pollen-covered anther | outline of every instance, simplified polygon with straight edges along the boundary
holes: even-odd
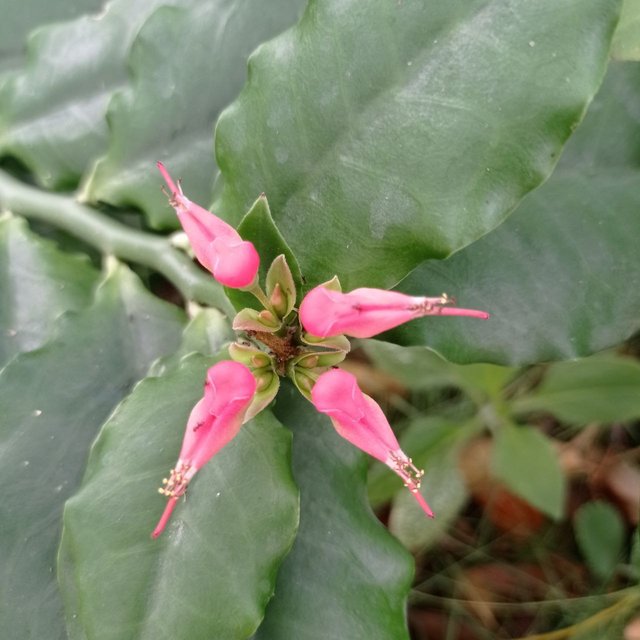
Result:
[[[188,484],[187,473],[190,468],[188,465],[182,465],[171,470],[169,479],[163,478],[162,483],[164,486],[158,489],[159,493],[171,498],[176,498],[182,496],[185,492]]]
[[[414,494],[421,488],[421,480],[424,475],[424,470],[419,469],[415,466],[410,458],[404,458],[397,454],[392,452],[390,456],[394,464],[396,472],[403,480],[405,487],[409,488]]]

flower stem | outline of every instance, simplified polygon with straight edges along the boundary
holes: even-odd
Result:
[[[253,295],[265,308],[273,313],[277,318],[277,315],[265,293],[256,279],[251,286],[242,290]]]
[[[0,170],[0,207],[13,213],[29,218],[43,221],[68,233],[99,249],[104,255],[112,255],[120,259],[144,265],[164,275],[188,301],[194,301],[218,308],[229,316],[233,316],[233,310],[220,285],[210,276],[200,269],[183,253],[171,245],[167,238],[130,228],[95,210],[76,201],[72,196],[51,193],[23,183]]]

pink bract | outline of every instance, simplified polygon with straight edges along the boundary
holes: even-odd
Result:
[[[253,244],[243,240],[233,227],[202,207],[191,201],[183,194],[180,184],[176,185],[162,162],[157,162],[157,166],[171,192],[170,203],[174,208],[184,230],[188,237],[197,259],[223,285],[234,288],[243,288],[251,285],[255,279],[259,268],[259,256]]]
[[[237,435],[256,390],[256,381],[250,370],[243,364],[233,361],[223,361],[210,368],[207,373],[203,398],[194,406],[189,417],[178,460],[168,479],[163,480],[164,487],[160,489],[161,493],[169,498],[166,508],[152,535],[155,539],[162,533],[178,500],[185,492],[189,483],[197,471]]]
[[[402,450],[381,408],[373,399],[361,391],[354,376],[348,372],[338,369],[333,369],[320,375],[311,392],[312,401],[317,410],[329,416],[336,430],[341,436],[360,449],[384,463],[399,476],[428,516],[433,518],[433,513],[419,491],[423,472],[415,467],[410,459]]]
[[[368,338],[388,330],[416,318],[429,315],[463,316],[487,319],[490,315],[483,311],[451,307],[452,301],[445,295],[438,297],[415,297],[396,292],[370,288],[360,288],[347,293],[332,290],[320,285],[309,292],[300,305],[300,319],[303,326],[309,334],[323,338],[343,334],[358,338]]]

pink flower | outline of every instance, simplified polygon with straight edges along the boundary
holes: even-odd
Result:
[[[300,310],[300,319],[305,329],[309,334],[320,337],[328,337],[343,334],[358,338],[368,338],[416,318],[429,315],[458,316],[466,316],[487,319],[490,315],[483,311],[446,306],[454,302],[444,294],[440,297],[414,297],[397,292],[368,288],[362,288],[346,293],[332,290],[320,285],[309,292],[301,303]]]
[[[163,479],[164,487],[159,490],[169,501],[159,522],[152,534],[155,539],[162,533],[179,498],[184,494],[189,483],[197,471],[201,468],[219,451],[236,436],[243,422],[244,416],[254,396],[256,389],[256,380],[248,368],[243,364],[232,361],[222,361],[208,369],[203,398],[194,407],[189,417],[180,453],[175,468],[171,470],[169,479]]]
[[[403,452],[382,410],[376,402],[360,390],[353,375],[340,369],[333,369],[320,375],[311,391],[312,401],[317,410],[328,415],[338,433],[344,438],[365,452],[387,465],[399,476],[428,516],[433,518],[433,513],[419,491],[421,479],[424,472],[416,468],[409,457]]]
[[[180,184],[176,185],[162,163],[157,161],[157,166],[171,191],[170,202],[177,214],[183,228],[187,235],[198,260],[221,284],[233,288],[243,288],[251,285],[256,277],[259,266],[259,256],[253,244],[243,240],[234,228],[207,210],[192,202],[183,194]]]

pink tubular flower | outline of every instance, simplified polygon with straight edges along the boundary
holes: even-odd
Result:
[[[248,368],[243,364],[233,361],[224,361],[216,364],[208,370],[205,385],[204,397],[195,405],[189,417],[179,457],[175,467],[171,471],[169,479],[163,479],[164,487],[158,491],[169,498],[167,505],[158,524],[152,534],[154,538],[158,537],[163,531],[178,500],[185,492],[190,481],[199,469],[236,436],[243,422],[243,418],[254,396],[256,389],[256,380]]]
[[[199,262],[223,285],[233,288],[242,288],[252,285],[259,267],[259,256],[253,244],[243,240],[234,228],[207,210],[192,202],[183,194],[180,184],[176,185],[162,163],[157,161],[158,168],[171,191],[170,200],[187,235]]]
[[[483,311],[459,308],[448,306],[454,302],[444,294],[439,297],[414,297],[396,292],[370,288],[360,288],[347,293],[332,290],[320,285],[309,292],[301,303],[300,310],[300,319],[306,331],[312,335],[320,337],[328,337],[343,334],[358,338],[368,338],[416,318],[429,315],[464,316],[487,319],[490,315]]]
[[[340,369],[333,369],[320,375],[311,391],[312,401],[317,410],[328,415],[338,433],[354,445],[387,465],[399,476],[428,516],[433,518],[433,513],[419,491],[421,479],[424,472],[416,468],[409,457],[401,450],[398,442],[382,410],[374,400],[361,391],[353,375]]]

